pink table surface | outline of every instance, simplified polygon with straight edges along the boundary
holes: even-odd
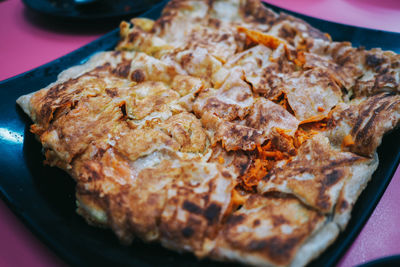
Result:
[[[71,25],[63,26],[56,23],[46,23],[37,15],[28,11],[19,0],[0,0],[0,81],[11,77],[51,61],[76,49],[94,40],[116,25],[103,26],[94,31],[90,26],[75,27]],[[400,201],[400,167],[396,173],[374,212],[353,244],[338,264],[341,267],[354,266],[379,257],[400,254],[400,232],[397,227],[400,221],[399,205]],[[287,1],[274,0],[267,0],[269,3],[304,14],[332,21],[378,29],[400,32],[400,1],[392,0],[294,0]],[[62,266],[67,265],[28,230],[0,199],[0,266]]]

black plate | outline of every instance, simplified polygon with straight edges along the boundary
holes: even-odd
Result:
[[[161,2],[161,0],[98,0],[94,3],[79,5],[74,4],[74,0],[23,0],[24,4],[31,9],[42,14],[58,19],[77,20],[81,21],[84,20],[102,20],[129,18],[135,15],[142,13],[150,8],[155,4]]]
[[[14,102],[19,96],[42,88],[56,79],[58,73],[71,66],[84,62],[89,56],[98,51],[109,50],[114,47],[119,37],[117,29],[95,41],[50,63],[0,83],[0,191],[4,199],[12,209],[48,246],[56,251],[64,260],[73,265],[86,266],[90,265],[111,266],[121,265],[150,266],[158,265],[171,266],[198,266],[203,265],[220,266],[221,264],[209,261],[199,261],[189,254],[180,254],[167,250],[156,244],[144,244],[138,241],[130,246],[121,246],[111,231],[91,227],[79,216],[75,214],[74,182],[64,171],[42,165],[41,146],[29,131],[30,120]],[[328,248],[312,265],[317,266],[333,266],[340,258],[357,235],[371,214],[394,174],[400,158],[400,129],[385,136],[382,144],[378,149],[380,164],[371,181],[358,200],[353,210],[352,218],[348,226],[333,245]],[[331,34],[334,40],[350,40],[356,45],[363,45],[368,48],[376,46],[400,52],[400,34],[365,29],[327,22],[312,18],[300,16],[315,26]],[[164,3],[160,3],[143,16],[155,19],[159,16]]]

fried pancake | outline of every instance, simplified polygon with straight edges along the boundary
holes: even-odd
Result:
[[[369,159],[356,155],[352,153],[337,151],[331,148],[328,139],[318,133],[300,146],[298,150],[297,155],[289,160],[279,162],[276,167],[269,172],[258,185],[258,190],[260,193],[273,192],[282,192],[295,195],[306,204],[324,213],[331,213],[336,203],[344,183],[347,179],[351,179],[353,175],[363,175],[360,173],[356,173],[358,166],[363,164],[376,166],[376,164],[371,163]]]
[[[338,228],[332,223],[327,221],[326,217],[313,210],[306,208],[296,198],[280,197],[266,197],[258,195],[253,195],[246,201],[241,209],[233,213],[228,219],[216,240],[216,244],[212,256],[217,259],[222,260],[233,260],[254,265],[286,266],[290,264],[297,251],[307,250],[308,242],[314,236],[324,240],[323,246],[311,248],[308,253],[300,253],[304,258],[294,262],[294,266],[311,259],[321,250],[334,240],[338,233]]]
[[[349,104],[342,104],[333,109],[330,117],[327,122],[327,129],[325,132],[334,146],[368,157],[372,157],[377,148],[380,144],[384,134],[393,129],[399,124],[400,118],[400,96],[393,93],[381,93],[370,97],[362,99],[357,99],[357,101],[353,101]]]
[[[20,97],[17,102],[33,121],[31,130],[42,144],[47,164],[66,170],[76,182],[77,211],[89,224],[112,229],[121,241],[128,244],[136,237],[148,242],[159,242],[169,249],[193,252],[196,256],[263,266],[304,266],[329,246],[348,223],[353,206],[378,165],[377,149],[385,133],[398,127],[400,120],[399,76],[400,62],[399,55],[378,49],[353,48],[349,42],[335,42],[327,35],[301,20],[283,13],[278,14],[266,8],[257,0],[171,0],[157,21],[138,18],[120,24],[121,39],[114,51],[98,53],[85,63],[61,72],[56,82],[39,91]]]

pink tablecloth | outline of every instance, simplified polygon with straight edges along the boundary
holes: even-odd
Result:
[[[0,81],[46,63],[70,52],[95,39],[107,31],[103,27],[94,32],[88,27],[62,27],[56,24],[46,24],[37,16],[27,11],[21,2],[17,0],[2,0],[0,4]],[[393,0],[266,0],[270,3],[294,11],[320,18],[349,24],[386,30],[400,32],[400,1]],[[400,253],[400,233],[397,226],[400,222],[400,215],[399,211],[400,199],[400,170],[399,168],[379,204],[356,240],[340,262],[339,266],[353,266],[377,258]],[[31,233],[0,200],[0,266],[59,266],[66,265],[57,256]]]

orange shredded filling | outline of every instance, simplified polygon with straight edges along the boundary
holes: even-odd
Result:
[[[225,163],[225,159],[221,156],[219,156],[218,161],[221,165],[222,164]]]
[[[275,164],[275,162],[281,160],[285,159],[289,160],[293,155],[288,152],[284,151],[280,151],[269,139],[264,145],[257,145],[254,151],[255,156],[251,165],[247,172],[241,176],[239,182],[239,186],[243,189],[247,191],[253,191],[263,177],[265,177]],[[299,128],[295,133],[293,137],[287,134],[288,130],[276,128],[277,131],[282,137],[287,139],[289,144],[291,143],[294,151],[296,151],[299,146],[318,132],[314,130],[306,130]]]
[[[311,116],[311,117],[300,122],[300,125],[302,125],[310,123],[319,122],[323,121],[328,117],[324,114],[320,114],[322,115]]]
[[[302,67],[306,62],[305,56],[303,51],[297,51],[297,54],[295,59],[293,60],[296,65]]]
[[[355,143],[352,136],[349,134],[345,136],[342,142],[342,150],[344,147],[348,147],[354,145]]]
[[[311,138],[314,135],[318,133],[318,132],[313,130],[307,131],[301,128],[300,128],[296,131],[294,139],[294,144],[296,148],[300,147],[306,140]]]
[[[292,54],[287,45],[285,41],[276,37],[272,35],[266,34],[259,31],[248,29],[242,26],[237,27],[238,32],[246,34],[246,46],[250,46],[255,43],[256,44],[261,44],[272,49],[277,49],[282,43],[285,50],[286,57],[287,55],[288,60],[292,61],[298,66],[302,67],[306,62],[305,58],[304,51],[306,51],[306,47],[304,44],[304,48],[298,49],[297,50],[295,55]],[[275,61],[271,56],[268,60]]]
[[[289,156],[285,153],[276,149],[273,145],[271,141],[267,141],[265,145],[257,145],[255,150],[256,156],[252,164],[249,169],[241,178],[241,186],[246,190],[253,190],[254,188],[259,182],[268,172],[273,166],[274,162],[288,157]]]
[[[265,45],[266,46],[272,49],[276,49],[280,44],[284,44],[286,46],[285,42],[276,37],[255,30],[251,30],[241,26],[237,26],[237,30],[242,33],[245,33],[247,38],[252,42]]]

